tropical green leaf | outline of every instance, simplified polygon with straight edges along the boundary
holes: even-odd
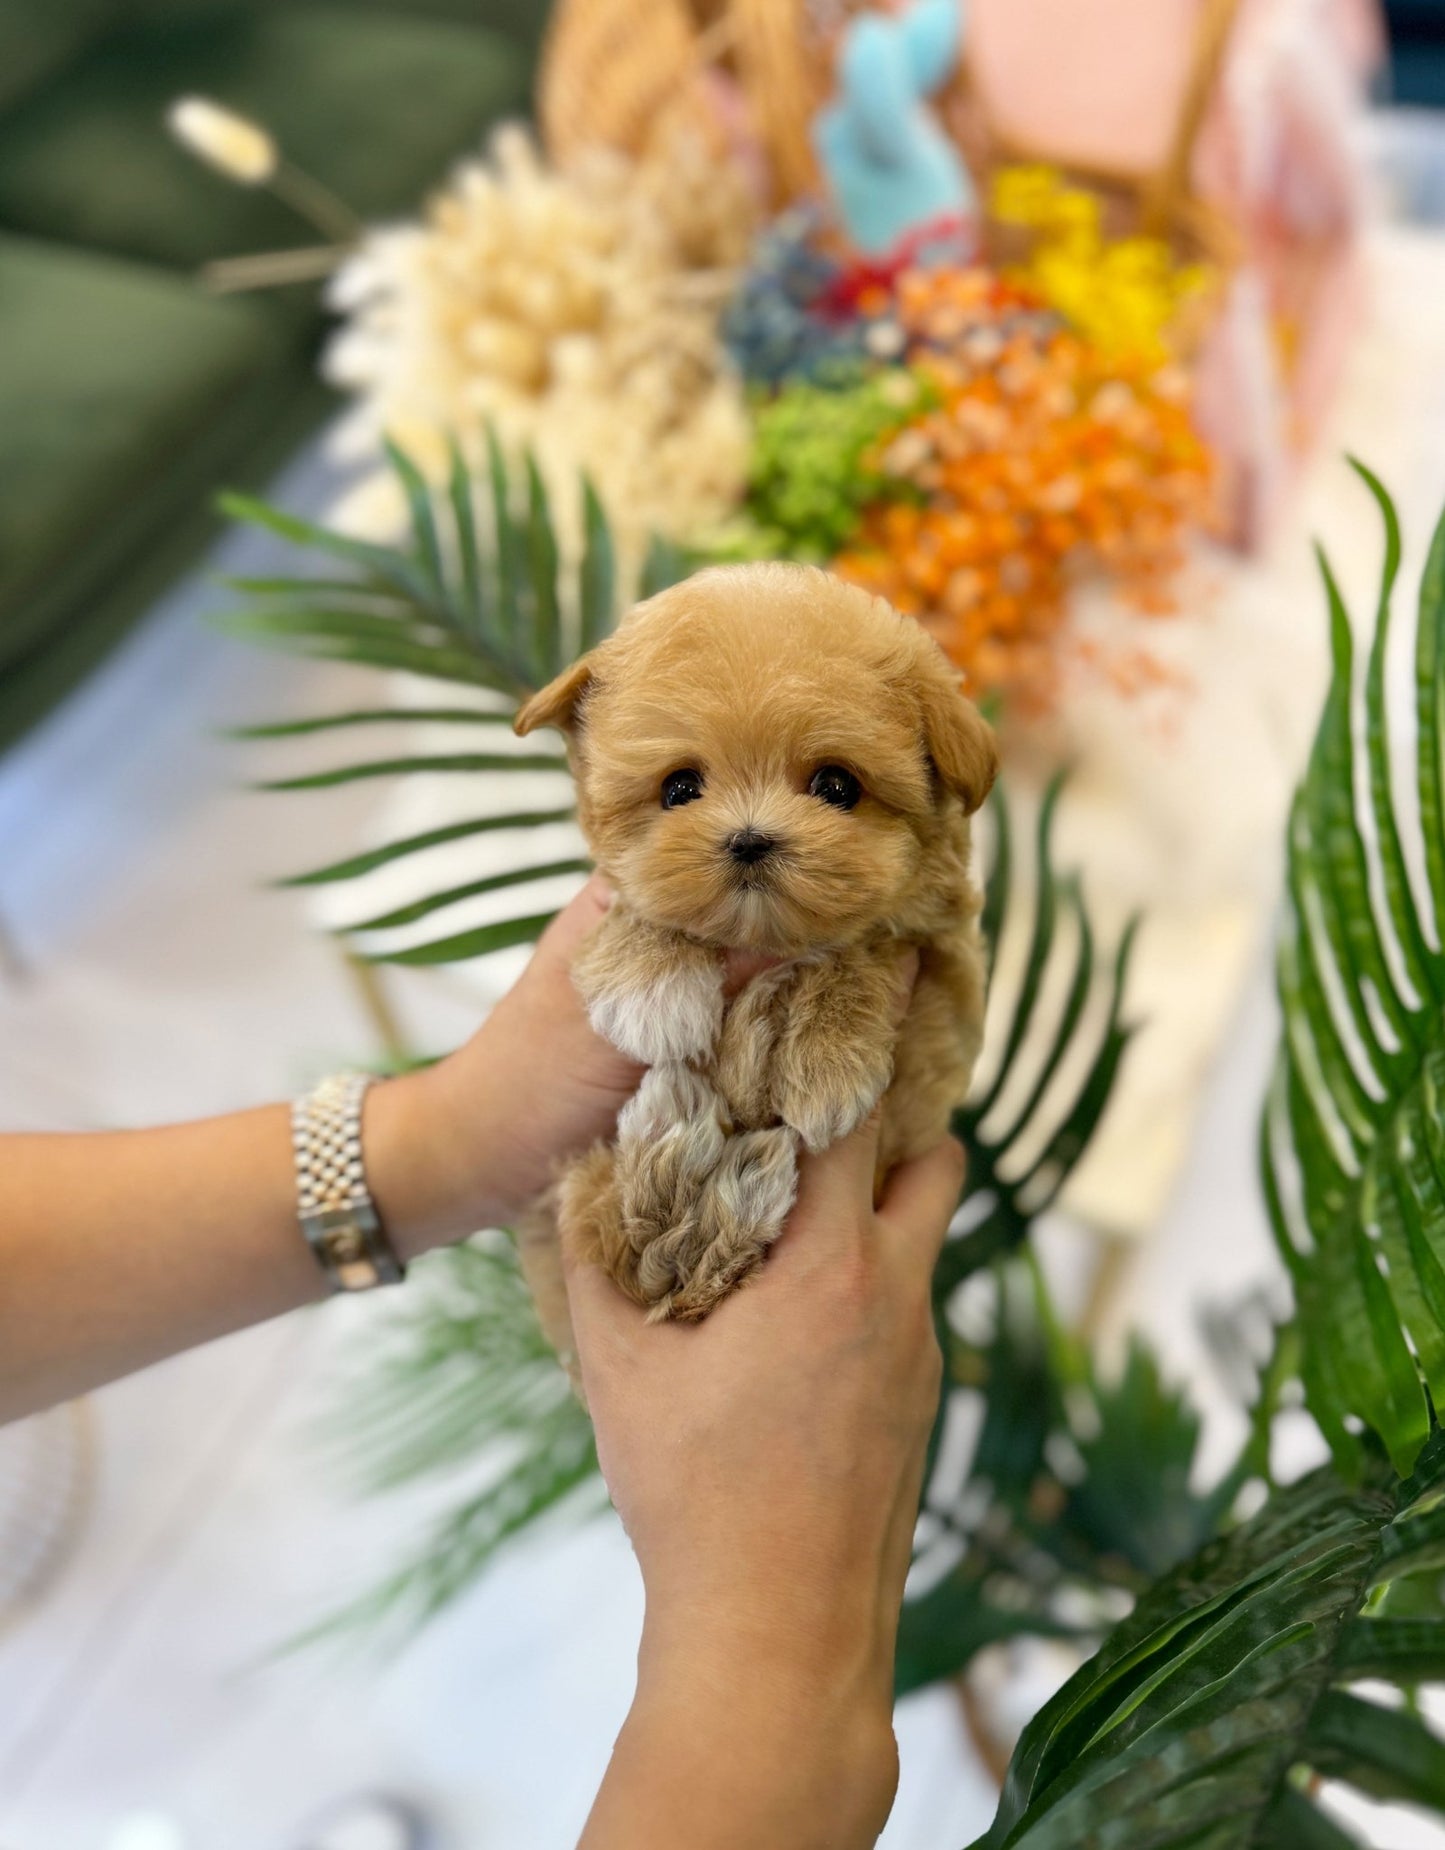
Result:
[[[684,549],[669,541],[654,537],[643,564],[638,595],[645,600],[682,581],[695,569],[695,562]]]
[[[488,629],[488,609],[477,530],[473,482],[458,444],[454,438],[451,445],[451,467],[448,484],[448,492],[457,542],[458,567],[461,574],[460,596],[467,632],[479,641],[486,636]]]
[[[220,575],[217,582],[237,594],[262,599],[276,599],[302,605],[318,600],[402,617],[412,606],[407,595],[376,586],[361,578],[324,578],[316,575],[300,577],[275,576],[267,577]]]
[[[1356,695],[1351,624],[1327,561],[1321,559],[1330,616],[1333,677],[1310,758],[1292,808],[1287,845],[1287,894],[1276,965],[1285,1033],[1260,1135],[1265,1197],[1298,1300],[1306,1396],[1343,1469],[1350,1469],[1358,1448],[1347,1423],[1352,1415],[1380,1435],[1399,1471],[1410,1469],[1445,1393],[1445,1028],[1438,1006],[1445,989],[1445,960],[1424,926],[1407,872],[1406,827],[1394,793],[1384,667],[1400,548],[1395,513],[1378,481],[1356,465],[1385,518],[1385,552],[1375,630],[1361,697]],[[1441,521],[1422,581],[1415,638],[1420,846],[1436,908],[1445,900],[1445,851],[1440,803],[1442,633],[1445,629],[1445,527]],[[1373,844],[1367,844],[1356,789],[1355,715],[1361,709]]]
[[[351,933],[389,929],[408,925],[450,905],[497,890],[558,876],[576,875],[590,871],[590,860],[579,857],[544,863],[522,865],[441,891],[381,915],[358,922],[347,928]]]
[[[228,728],[224,736],[245,740],[262,740],[306,735],[343,728],[373,724],[457,724],[512,728],[511,711],[488,711],[470,708],[440,708],[394,707],[372,708]]]
[[[583,485],[585,540],[580,583],[580,654],[591,650],[610,632],[616,616],[615,555],[609,524],[592,483],[584,477]]]
[[[246,524],[256,525],[305,550],[322,552],[360,571],[364,585],[383,587],[403,598],[428,603],[431,588],[412,561],[395,549],[366,542],[300,518],[253,497],[227,491],[219,496],[217,506],[227,517]]]
[[[1179,1391],[1166,1385],[1157,1361],[1136,1337],[1118,1377],[1103,1376],[1082,1346],[1063,1334],[1037,1265],[1030,1259],[997,1260],[992,1269],[996,1308],[993,1331],[986,1343],[969,1342],[945,1324],[946,1409],[974,1400],[982,1406],[975,1445],[965,1480],[947,1489],[935,1457],[925,1490],[920,1566],[926,1578],[933,1551],[940,1546],[958,1556],[941,1577],[904,1599],[896,1675],[901,1693],[935,1677],[959,1672],[981,1646],[1009,1636],[1099,1636],[1116,1615],[1119,1594],[1143,1592],[1150,1576],[1172,1566],[1212,1535],[1235,1488],[1232,1477],[1208,1495],[1192,1490],[1200,1421]]]
[[[897,1667],[899,1691],[962,1668],[981,1645],[1016,1634],[1076,1635],[1080,1600],[1097,1612],[1096,1636],[1110,1616],[1105,1596],[1143,1588],[1147,1575],[1193,1548],[1218,1523],[1218,1499],[1197,1497],[1188,1489],[1199,1425],[1180,1395],[1165,1387],[1155,1360],[1137,1347],[1117,1383],[1100,1379],[1086,1355],[1062,1338],[1038,1268],[1014,1262],[1041,1207],[1052,1203],[1103,1116],[1128,1034],[1121,1021],[1133,927],[1101,974],[1080,883],[1056,871],[1052,834],[1063,785],[1055,781],[1041,806],[1035,842],[1032,917],[1021,921],[1029,948],[1019,975],[991,989],[986,1044],[998,1047],[996,1072],[953,1120],[968,1157],[959,1233],[946,1243],[933,1279],[935,1319],[946,1358],[946,1387],[928,1458],[922,1567],[927,1578],[930,1522],[943,1524],[941,1547],[957,1555],[951,1566],[904,1602]],[[992,945],[1019,897],[1008,802],[1001,789],[990,802],[991,858],[982,915]],[[961,1282],[990,1267],[997,1303],[993,1334],[982,1346],[955,1327],[952,1302]],[[965,1483],[945,1487],[942,1438],[946,1425],[969,1401],[982,1401],[982,1423]],[[1080,1054],[1086,1002],[1098,992],[1104,1011],[1085,1070],[1058,1097],[1060,1068]],[[1064,998],[1051,1022],[1040,1021],[1039,997],[1057,986]],[[1072,952],[1066,951],[1054,927],[1062,910],[1074,923]],[[1063,1446],[1077,1469],[1067,1483],[1053,1462]],[[1051,964],[1071,958],[1055,985]]]
[[[407,1292],[396,1299],[391,1316],[358,1342],[317,1437],[338,1474],[360,1494],[379,1495],[424,1478],[458,1478],[457,1505],[419,1537],[412,1553],[376,1585],[321,1621],[294,1644],[359,1634],[382,1644],[399,1645],[473,1581],[504,1544],[551,1512],[585,1515],[605,1507],[589,1421],[543,1336],[510,1240],[494,1234],[428,1257],[413,1267]]]
[[[390,952],[372,953],[367,960],[372,962],[410,966],[424,966],[465,961],[521,944],[534,942],[555,916],[555,912],[545,912],[487,924],[428,943]]]
[[[1057,882],[1051,850],[1052,827],[1064,780],[1061,774],[1055,776],[1044,794],[1037,827],[1037,879],[1031,940],[1023,975],[1012,1003],[1010,1018],[995,1077],[973,1107],[982,1118],[991,1109],[1012,1072],[1014,1060],[1028,1032],[1047,967],[1055,929]]]
[[[1057,1096],[1059,1071],[1079,1046],[1086,1005],[1099,983],[1094,937],[1076,880],[1059,878],[1051,840],[1063,783],[1056,779],[1046,792],[1038,817],[1029,947],[1020,978],[1007,997],[993,985],[987,1045],[1000,1046],[993,1075],[956,1115],[953,1128],[969,1154],[964,1206],[972,1209],[965,1232],[946,1243],[935,1282],[941,1299],[974,1271],[1021,1244],[1033,1219],[1055,1201],[1092,1138],[1108,1102],[1131,1031],[1122,1017],[1136,924],[1126,927],[1103,982],[1105,1014],[1089,1065],[1062,1103]],[[992,934],[1001,931],[1016,878],[1006,800],[1001,788],[990,801],[995,857],[986,888],[983,921]],[[1057,946],[1056,929],[1061,904],[1074,921],[1076,944],[1062,1012],[1048,1033],[1030,1032]],[[1021,1102],[1006,1112],[999,1110],[1006,1093],[1019,1089],[1019,1074],[1032,1074]]]
[[[420,773],[476,773],[525,770],[567,773],[568,767],[565,757],[559,754],[515,753],[493,754],[464,753],[424,755],[366,762],[257,784],[255,788],[272,791],[321,789],[355,781]]]
[[[367,667],[410,673],[424,678],[462,683],[499,692],[508,692],[508,680],[484,658],[467,653],[462,647],[438,641],[434,630],[417,633],[390,618],[332,610],[263,606],[214,619],[220,628],[251,641],[319,659],[345,660]]]
[[[353,879],[411,854],[472,836],[507,829],[523,829],[573,820],[576,812],[570,808],[489,815],[436,828],[356,854],[317,870],[290,877],[278,883],[286,888],[332,883]]]
[[[1415,1474],[1402,1482],[1376,1457],[1354,1485],[1327,1468],[1280,1492],[1255,1517],[1155,1584],[1089,1663],[1042,1709],[1020,1739],[993,1827],[976,1850],[1196,1850],[1297,1850],[1298,1844],[1351,1842],[1330,1820],[1311,1836],[1314,1804],[1303,1780],[1310,1773],[1341,1780],[1367,1793],[1445,1806],[1445,1747],[1409,1712],[1370,1705],[1347,1689],[1372,1658],[1368,1636],[1371,1595],[1390,1571],[1391,1537],[1445,1493],[1445,1440],[1437,1434],[1421,1454]]]
[[[557,577],[558,554],[545,487],[534,457],[526,458],[527,491],[527,545],[532,621],[532,654],[539,686],[551,680],[566,666],[569,658],[561,634]]]
[[[386,440],[384,449],[406,497],[411,519],[414,557],[431,595],[439,600],[445,597],[443,556],[431,490],[421,472],[406,452],[394,442]]]
[[[492,567],[497,643],[503,654],[515,664],[535,654],[525,635],[525,614],[521,600],[523,540],[512,511],[510,482],[499,440],[490,425],[487,431],[488,468],[492,511]],[[534,677],[533,686],[541,684]]]

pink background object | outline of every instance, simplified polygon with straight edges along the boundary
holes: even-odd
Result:
[[[1268,537],[1305,449],[1327,409],[1365,300],[1359,246],[1365,220],[1363,166],[1356,133],[1368,79],[1384,53],[1384,34],[1376,0],[1242,0],[1194,151],[1192,180],[1195,195],[1225,215],[1242,237],[1243,262],[1231,277],[1221,315],[1199,359],[1196,403],[1201,427],[1220,453],[1225,524],[1235,542],[1252,548]],[[1142,182],[1164,166],[1189,80],[1203,0],[972,0],[967,53],[975,93],[1004,151]]]

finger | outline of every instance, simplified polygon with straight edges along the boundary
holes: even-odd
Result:
[[[589,1356],[595,1358],[601,1347],[612,1348],[631,1340],[646,1327],[646,1311],[626,1297],[595,1261],[581,1253],[575,1233],[558,1231],[564,1285],[570,1310],[575,1347],[585,1370]]]
[[[494,1012],[499,1021],[516,1023],[527,1056],[545,1058],[558,1074],[565,1074],[572,1094],[593,1094],[619,1106],[633,1093],[644,1070],[594,1031],[572,977],[572,966],[579,950],[604,919],[616,897],[603,877],[595,873],[545,930],[523,975]]]
[[[581,945],[601,921],[615,900],[615,894],[601,874],[594,873],[578,893],[553,919],[539,940],[533,959],[533,965],[552,966],[565,969],[569,967]]]
[[[911,1255],[925,1275],[930,1277],[960,1198],[965,1173],[965,1156],[961,1145],[950,1137],[922,1156],[900,1166],[888,1178],[877,1216],[896,1235],[894,1246]]]
[[[733,951],[726,954],[724,962],[724,993],[730,999],[740,993],[756,976],[782,963],[785,959],[762,952]]]
[[[856,1228],[860,1216],[871,1217],[881,1126],[881,1103],[852,1133],[821,1153],[799,1152],[798,1191],[792,1219],[837,1230]]]

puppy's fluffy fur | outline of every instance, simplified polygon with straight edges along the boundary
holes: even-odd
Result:
[[[562,1175],[556,1201],[565,1230],[633,1298],[659,1316],[699,1319],[759,1264],[795,1197],[797,1147],[818,1151],[853,1129],[883,1096],[880,1173],[936,1144],[967,1087],[982,1031],[983,974],[968,818],[985,798],[997,768],[993,739],[937,645],[883,602],[810,567],[767,564],[709,570],[637,607],[607,641],[522,707],[517,732],[554,725],[567,735],[586,838],[619,898],[578,959],[574,976],[600,1033],[651,1070],[622,1116],[615,1144],[596,1148]],[[725,1006],[722,953],[734,948],[782,957]],[[899,955],[910,944],[920,951],[918,984],[894,1046]],[[824,766],[848,772],[859,792],[850,808],[823,799],[813,782]],[[667,808],[663,786],[678,771],[694,772],[695,800]],[[856,787],[831,775],[823,787],[846,799]]]

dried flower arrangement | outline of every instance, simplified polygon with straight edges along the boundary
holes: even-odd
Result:
[[[803,245],[774,242],[739,296],[746,309],[731,321],[734,353],[757,393],[749,503],[761,550],[813,553],[926,623],[980,689],[1033,703],[1048,698],[1065,645],[1070,586],[1089,575],[1106,577],[1129,607],[1153,615],[1173,609],[1169,588],[1189,536],[1211,524],[1212,457],[1191,423],[1188,373],[1167,344],[1178,303],[1201,284],[1183,286],[1167,253],[1139,280],[1121,324],[1139,331],[1108,346],[1057,312],[1027,264],[1008,280],[982,263],[910,265],[890,271],[831,266],[805,232]],[[1096,224],[1086,269],[1109,261]],[[1053,247],[1032,261],[1058,258]]]
[[[1145,238],[1109,239],[1092,199],[1043,169],[1004,170],[992,190],[999,224],[1028,229],[1032,244],[1006,275],[960,247],[910,245],[883,263],[853,257],[824,213],[798,208],[764,224],[743,166],[718,161],[704,137],[679,129],[638,156],[593,150],[553,167],[520,129],[497,134],[487,163],[462,166],[417,226],[372,233],[338,273],[330,296],[349,319],[327,353],[328,376],[359,398],[346,440],[367,456],[388,436],[440,481],[454,435],[473,461],[489,425],[512,455],[533,454],[560,512],[579,473],[594,481],[630,565],[656,534],[703,556],[781,553],[819,558],[925,620],[979,688],[1038,702],[1055,679],[1073,582],[1102,574],[1140,611],[1161,612],[1187,536],[1210,523],[1210,454],[1190,423],[1188,376],[1173,338],[1185,308],[1207,288],[1207,272]],[[361,525],[391,532],[403,514],[394,500],[370,504]],[[569,554],[581,541],[564,520],[559,540]]]
[[[717,332],[717,309],[750,236],[755,209],[740,179],[710,167],[702,142],[683,135],[669,145],[667,159],[638,162],[601,150],[562,172],[545,163],[526,131],[510,126],[494,136],[488,161],[463,164],[416,225],[373,232],[333,279],[331,302],[349,318],[325,357],[328,377],[359,399],[346,439],[359,454],[378,457],[383,436],[400,444],[434,481],[444,478],[454,433],[473,462],[481,462],[483,430],[492,425],[510,451],[533,453],[559,510],[574,508],[579,474],[600,484],[624,558],[638,560],[651,533],[677,537],[707,530],[737,502],[747,467],[748,425],[742,395]],[[575,550],[581,536],[563,526],[560,543]]]

